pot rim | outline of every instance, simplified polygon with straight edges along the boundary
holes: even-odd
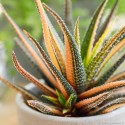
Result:
[[[100,115],[93,116],[81,117],[66,117],[54,116],[41,113],[38,111],[34,110],[26,104],[25,103],[23,98],[21,94],[17,94],[16,99],[16,103],[19,108],[24,111],[30,113],[28,114],[33,113],[31,114],[40,118],[42,117],[42,119],[50,119],[55,121],[56,119],[59,123],[59,121],[63,121],[68,122],[73,121],[71,122],[76,121],[74,122],[79,121],[79,122],[81,121],[82,123],[83,119],[85,121],[91,121],[89,122],[93,121],[94,118],[94,122],[96,120],[101,121],[103,118],[103,120],[111,118],[118,115],[118,116],[124,112],[125,112],[125,106],[122,107],[117,109],[116,110],[109,113],[104,114]],[[30,84],[25,88],[29,88],[27,89],[34,87]]]

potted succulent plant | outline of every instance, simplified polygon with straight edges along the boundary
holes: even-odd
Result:
[[[118,0],[115,0],[114,4],[109,13],[109,14],[101,26],[100,25],[100,20],[102,17],[106,4],[109,0],[103,0],[103,1],[95,13],[90,25],[82,42],[80,42],[79,27],[79,18],[76,22],[73,36],[70,32],[64,22],[59,15],[44,3],[41,3],[41,0],[35,0],[36,5],[38,9],[42,23],[43,33],[45,44],[40,45],[29,33],[25,31],[23,33],[20,29],[15,23],[9,16],[1,4],[0,7],[3,14],[8,20],[18,34],[20,40],[17,40],[17,42],[22,48],[30,59],[32,59],[33,63],[39,67],[39,68],[49,80],[51,82],[48,84],[43,81],[38,79],[32,75],[21,66],[16,57],[14,51],[12,54],[12,58],[15,66],[19,73],[23,75],[23,76],[37,87],[31,85],[26,88],[16,85],[9,83],[8,81],[1,77],[0,78],[1,81],[23,94],[17,96],[17,103],[20,121],[20,125],[39,125],[43,124],[48,125],[87,125],[94,124],[92,125],[109,124],[125,124],[125,117],[124,119],[125,111],[125,93],[124,86],[125,88],[124,72],[117,74],[114,77],[113,74],[123,62],[125,59],[125,53],[120,53],[115,61],[113,61],[111,66],[104,70],[105,67],[109,60],[119,51],[124,49],[123,47],[125,43],[125,26],[119,31],[111,38],[106,38],[106,34],[110,32],[110,27],[109,23],[116,8],[118,4]],[[47,10],[54,18],[61,29],[63,35],[63,39],[61,39],[52,24],[46,12]]]

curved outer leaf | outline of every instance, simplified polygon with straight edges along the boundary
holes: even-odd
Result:
[[[101,4],[94,15],[94,16],[89,27],[84,39],[84,41],[82,43],[81,52],[82,58],[84,61],[85,67],[88,63],[88,61],[90,57],[92,50],[94,42],[97,29],[98,29],[99,21],[101,17],[105,7],[108,0],[103,0],[102,4]]]
[[[123,81],[118,81],[109,83],[96,87],[93,88],[85,92],[84,92],[78,96],[81,100],[82,99],[94,96],[95,95],[99,94],[103,92],[106,92],[111,90],[115,90],[120,88],[125,87],[125,80],[121,80]]]
[[[125,90],[124,92],[125,87],[124,87],[122,88],[121,88],[117,90],[111,91],[112,92],[111,96],[108,96],[110,97],[106,99],[102,104],[103,105],[107,104],[107,103],[119,98],[124,97],[125,97]]]
[[[125,102],[119,102],[119,104],[114,104],[113,106],[113,104],[110,106],[108,107],[107,105],[107,109],[105,106],[106,109],[103,109],[103,111],[101,111],[101,114],[108,113],[113,111],[123,106],[125,106]]]
[[[67,79],[71,85],[75,88],[77,88],[77,90],[79,93],[85,90],[86,84],[86,77],[84,69],[82,62],[81,56],[80,56],[77,45],[76,45],[75,41],[69,31],[61,18],[61,17],[58,16],[58,14],[56,14],[53,10],[43,3],[43,7],[47,9],[50,13],[56,20],[60,27],[63,32],[64,36],[65,43],[66,49],[66,73]],[[41,1],[39,0],[34,0],[39,3]]]
[[[76,108],[80,108],[80,113],[88,114],[94,110],[98,109],[96,110],[100,109],[109,103],[119,98],[124,98],[125,94],[124,90],[124,86],[123,89],[114,90],[109,92],[105,92],[96,96],[95,96],[91,98],[85,99],[77,103],[77,105],[78,107]],[[105,114],[107,110],[107,112],[109,111],[110,113],[110,109],[114,109],[115,109],[117,108],[113,108],[111,105],[111,108],[109,107],[107,107],[106,111],[105,110],[104,109],[103,113],[105,112]]]
[[[54,84],[54,85],[63,95],[66,99],[70,97],[69,96],[73,93],[76,95],[77,95],[75,90],[73,88],[67,81],[63,76],[56,68],[53,64],[48,56],[44,51],[43,48],[38,44],[40,43],[38,43],[30,36],[31,35],[25,32],[26,34],[35,45],[39,52],[41,56],[52,73],[55,77],[57,81],[57,84]]]
[[[89,112],[94,109],[95,109],[100,105],[109,97],[111,96],[107,94],[108,95],[104,95],[103,97],[96,100],[89,105],[87,105],[87,106],[82,108],[81,111],[87,114],[87,112]]]
[[[109,71],[105,71],[107,72],[103,74],[105,75],[100,76],[102,77],[98,79],[96,83],[96,85],[101,85],[105,83],[111,76],[118,68],[124,61],[125,59],[125,53],[112,67],[107,70]]]
[[[41,83],[38,79],[33,76],[20,66],[19,62],[18,62],[14,53],[13,51],[12,55],[14,64],[19,73],[23,75],[26,79],[33,83],[37,86],[46,94],[51,96],[56,97],[56,92],[51,88],[45,84]]]
[[[81,51],[80,39],[79,26],[79,16],[78,19],[76,21],[74,30],[74,34],[75,40],[78,46],[79,52]]]
[[[115,50],[118,49],[117,50],[121,48],[123,45],[125,41],[124,42],[125,34],[125,27],[121,29],[118,33],[113,36],[115,37],[112,37],[100,51],[96,56],[97,57],[94,57],[88,66],[86,70],[87,70],[88,82],[89,82],[96,77],[101,67],[101,65],[104,65],[101,63],[105,62],[106,58],[106,56],[107,58],[109,54],[110,56],[110,52],[113,50],[114,53],[118,51]],[[115,47],[116,47],[116,49],[114,49]]]
[[[26,48],[29,53],[33,58],[36,62],[40,68],[46,76],[52,83],[56,83],[56,81],[46,66],[43,61],[44,60],[41,60],[37,53],[35,51],[30,45],[29,43],[30,43],[28,39],[18,26],[16,24],[7,13],[1,4],[0,8],[2,9],[3,14],[12,26],[16,32],[22,43],[23,43],[24,47],[26,47]]]
[[[26,101],[28,102],[28,105],[32,107],[45,114],[54,115],[58,116],[62,116],[62,113],[60,108],[54,107],[54,106],[47,103],[39,102],[41,101],[31,100]]]
[[[110,111],[112,111],[124,105],[125,105],[125,98],[124,97],[122,98],[122,97],[117,99],[113,101],[112,101],[101,107],[94,110],[95,111],[91,111],[87,114],[90,115],[100,114]]]
[[[98,105],[100,102],[103,102],[105,100],[105,98],[108,98],[110,95],[109,92],[104,92],[105,93],[99,94],[99,95],[93,97],[87,98],[87,99],[84,99],[80,101],[75,104],[76,107],[77,108],[79,109],[79,108],[82,108],[84,109],[87,108],[90,105],[94,103],[96,103],[97,104],[97,101],[99,102]],[[100,100],[100,101],[99,101]]]
[[[28,90],[26,90],[26,89],[16,85],[12,84],[6,80],[4,78],[0,77],[0,81],[1,81],[6,84],[6,85],[10,87],[18,92],[19,92],[23,95],[31,99],[37,100],[41,100],[36,96],[32,94],[34,93],[32,93]]]

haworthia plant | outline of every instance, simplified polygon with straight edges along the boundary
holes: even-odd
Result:
[[[121,49],[123,49],[125,42],[125,26],[113,36],[105,41],[105,38],[108,32],[110,32],[110,21],[115,11],[118,4],[118,0],[115,0],[103,25],[100,25],[100,20],[104,14],[105,7],[108,1],[109,0],[104,0],[98,8],[93,17],[85,36],[83,42],[80,41],[79,24],[79,16],[74,26],[74,31],[71,31],[72,20],[71,13],[71,0],[65,0],[66,10],[66,21],[63,21],[61,17],[52,9],[40,0],[35,0],[35,3],[38,9],[40,17],[42,23],[43,33],[44,40],[42,46],[26,31],[22,32],[22,31],[17,25],[10,17],[1,4],[0,9],[2,13],[12,26],[16,32],[19,38],[16,41],[19,46],[24,53],[26,57],[32,61],[34,66],[36,66],[39,71],[44,74],[50,83],[46,84],[40,81],[39,79],[32,75],[21,66],[14,52],[12,52],[12,59],[14,63],[15,67],[20,74],[39,88],[43,94],[34,94],[28,90],[17,85],[12,84],[0,76],[0,80],[23,95],[25,100],[30,107],[34,108],[40,112],[46,114],[60,116],[64,117],[67,116],[74,117],[78,117],[101,114],[113,111],[118,108],[119,108],[125,104],[125,92],[123,91],[125,87],[125,72],[122,72],[113,76],[114,72],[117,71],[118,67],[124,62],[125,58],[125,54],[119,54],[119,58],[114,62],[113,66],[104,71],[104,68],[108,61]],[[63,35],[63,37],[60,37],[49,18],[48,13],[55,19],[57,24],[60,28]]]

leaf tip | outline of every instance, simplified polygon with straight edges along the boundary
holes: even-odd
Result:
[[[35,100],[27,100],[28,105],[34,107],[35,103]]]

